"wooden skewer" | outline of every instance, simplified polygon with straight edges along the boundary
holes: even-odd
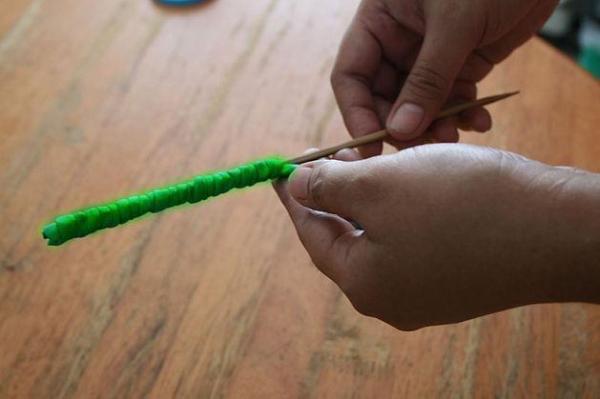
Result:
[[[354,148],[371,143],[384,140],[388,135],[387,130],[381,130],[322,150],[321,150],[294,158],[289,160],[289,163],[300,164],[315,160],[332,155],[342,149],[349,148]],[[486,97],[478,100],[452,106],[444,110],[434,119],[437,120],[456,115],[466,110],[477,107],[488,105],[505,99],[520,93],[518,91]]]

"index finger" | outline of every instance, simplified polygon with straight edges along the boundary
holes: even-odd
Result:
[[[381,49],[377,40],[360,21],[355,20],[351,25],[342,41],[331,77],[331,82],[336,99],[346,126],[352,137],[359,137],[373,132],[383,128],[377,114],[371,86],[382,58]],[[382,143],[373,143],[359,149],[364,157],[379,155],[382,150]]]

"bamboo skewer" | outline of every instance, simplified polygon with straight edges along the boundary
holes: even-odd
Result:
[[[128,222],[150,212],[156,213],[168,208],[186,203],[196,203],[225,193],[234,188],[250,187],[260,182],[286,177],[295,169],[290,163],[299,164],[331,155],[343,148],[350,148],[385,139],[388,133],[383,130],[333,147],[286,161],[278,157],[245,164],[237,168],[212,174],[198,176],[191,180],[120,199],[110,203],[86,208],[57,217],[43,228],[43,237],[49,240],[48,245],[60,245],[74,238],[86,236],[94,232]],[[457,114],[472,107],[490,104],[516,94],[517,93],[507,93],[451,107],[441,112],[436,119],[442,118]]]
[[[300,164],[312,161],[332,155],[342,149],[349,148],[355,148],[367,144],[384,140],[388,135],[387,131],[384,129],[328,148],[294,158],[289,160],[289,163]],[[491,104],[513,96],[519,93],[518,91],[482,98],[474,101],[452,106],[442,111],[434,120],[437,120],[456,115],[466,110]]]

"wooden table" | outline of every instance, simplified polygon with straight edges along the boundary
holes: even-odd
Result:
[[[42,224],[57,213],[186,177],[204,170],[230,166],[271,153],[294,155],[311,146],[326,146],[346,137],[327,79],[339,40],[354,11],[356,0],[249,1],[217,0],[180,12],[158,7],[150,1],[106,0],[9,0],[0,5],[0,310],[0,398],[130,397],[325,398],[450,397],[600,397],[600,308],[581,304],[530,306],[455,325],[404,333],[356,313],[338,289],[313,267],[269,186],[237,193],[201,206],[174,211],[54,249],[47,248],[39,233]],[[512,150],[551,164],[569,164],[600,171],[600,84],[546,45],[536,40],[520,50],[482,85],[482,95],[522,88],[521,97],[493,107],[496,123],[493,134],[469,137],[465,140]]]

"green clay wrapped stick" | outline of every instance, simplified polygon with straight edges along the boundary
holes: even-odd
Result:
[[[117,200],[106,204],[83,209],[58,217],[43,228],[43,237],[48,240],[48,245],[58,246],[74,238],[86,236],[102,229],[114,227],[127,222],[151,212],[156,213],[166,209],[187,203],[193,204],[225,193],[235,188],[249,187],[261,182],[288,177],[295,168],[295,165],[276,157],[272,157],[242,165],[229,170],[198,176],[188,181]]]

